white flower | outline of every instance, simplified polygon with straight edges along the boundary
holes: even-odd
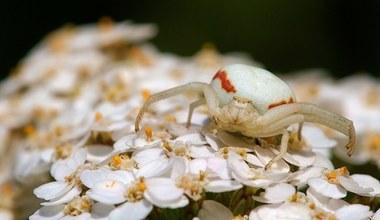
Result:
[[[264,168],[266,164],[260,163],[255,164],[257,168],[251,167],[245,162],[243,158],[231,150],[228,154],[228,165],[232,172],[232,176],[237,180],[243,184],[248,186],[259,187],[264,187],[274,183],[284,182],[288,175],[287,173],[272,171],[268,170],[266,172]],[[255,161],[261,162],[253,156],[255,155],[251,155],[252,159],[249,162],[257,162]],[[278,165],[280,169],[285,168],[280,165]]]
[[[342,167],[335,170],[326,170],[322,171],[319,177],[313,177],[308,179],[308,184],[313,190],[322,195],[332,198],[336,198],[336,199],[345,197],[348,190],[349,191],[360,195],[367,196],[378,196],[380,191],[380,185],[379,181],[372,177],[367,175],[358,174],[350,176],[348,171],[346,167]]]
[[[131,108],[132,107],[128,104],[121,104],[117,105],[107,102],[100,104],[94,111],[93,118],[95,119],[91,127],[92,130],[95,131],[102,132],[106,132],[117,131],[130,126],[130,122],[124,120],[127,115],[130,114]]]
[[[41,204],[45,205],[55,205],[64,203],[69,201],[76,196],[79,195],[82,190],[80,186],[79,176],[80,170],[80,166],[82,166],[86,160],[86,156],[87,152],[86,149],[80,149],[75,152],[73,156],[65,160],[59,160],[54,163],[51,169],[51,174],[56,181],[44,184],[36,188],[33,192],[37,197],[46,200],[50,200]]]
[[[130,133],[116,141],[113,147],[115,151],[126,151],[130,150],[131,151],[135,149],[146,148],[153,148],[158,146],[162,144],[162,140],[157,138],[154,138],[152,133],[152,129],[150,128],[146,128],[144,132],[144,133],[140,131],[137,133]]]
[[[296,189],[292,185],[285,183],[280,183],[276,184],[272,184],[265,188],[265,192],[261,192],[258,196],[253,196],[254,199],[260,202],[265,203],[279,203],[283,202],[287,200],[293,195],[296,193]]]
[[[347,219],[364,220],[373,215],[368,206],[357,204],[350,205],[342,200],[330,199],[325,197],[313,196],[309,192],[307,196],[301,193],[297,193],[290,197],[290,199],[281,203],[260,206],[251,211],[249,218],[253,220],[290,219],[339,219]],[[318,200],[322,198],[323,202]]]
[[[106,180],[101,181],[92,186],[92,187],[86,194],[91,198],[105,204],[120,204],[115,210],[111,212],[110,217],[112,219],[117,219],[121,216],[129,216],[132,218],[136,218],[140,216],[144,218],[149,214],[153,207],[153,205],[163,208],[176,208],[185,206],[189,203],[187,199],[183,194],[183,190],[177,187],[174,180],[167,178],[146,178],[142,177],[135,179],[132,175],[126,176],[125,173],[115,173],[112,178],[110,177]],[[134,212],[135,216],[129,214]]]
[[[64,204],[48,206],[43,207],[36,211],[33,215],[28,218],[31,220],[40,220],[44,219],[48,220],[61,219],[70,220],[68,219],[77,220],[86,220],[92,219],[105,220],[109,218],[109,214],[115,207],[111,205],[107,205],[99,203],[95,203],[86,196],[80,196],[82,197],[77,197],[68,203]]]

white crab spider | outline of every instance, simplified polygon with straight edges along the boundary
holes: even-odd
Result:
[[[352,155],[355,149],[355,132],[352,121],[343,117],[321,109],[311,103],[297,102],[294,93],[287,83],[268,71],[260,68],[239,64],[235,64],[226,67],[218,71],[213,78],[210,84],[199,82],[193,82],[166,90],[152,95],[148,98],[140,110],[135,122],[135,130],[139,131],[139,125],[145,112],[152,103],[183,93],[190,91],[196,91],[204,94],[202,98],[190,104],[187,125],[190,125],[193,109],[206,103],[210,113],[213,117],[218,127],[224,130],[232,132],[239,132],[246,136],[257,138],[274,136],[282,133],[282,136],[279,154],[266,165],[266,170],[275,162],[282,158],[286,152],[289,136],[287,129],[291,124],[298,123],[300,124],[298,132],[299,140],[303,122],[310,122],[322,124],[331,128],[349,137],[349,141],[346,146],[348,153],[348,157]]]

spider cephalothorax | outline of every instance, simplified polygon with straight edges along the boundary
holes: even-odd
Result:
[[[287,127],[296,123],[300,124],[298,133],[300,138],[301,129],[303,122],[309,122],[322,124],[340,132],[349,137],[349,141],[346,146],[350,157],[354,151],[355,133],[352,121],[343,117],[321,109],[311,103],[297,102],[294,93],[287,83],[268,71],[260,68],[239,64],[234,64],[226,67],[218,71],[213,78],[210,84],[199,82],[194,82],[172,88],[162,92],[153,95],[148,98],[141,109],[135,121],[135,131],[139,130],[139,125],[145,112],[152,103],[164,99],[189,91],[196,91],[204,94],[202,98],[190,104],[189,116],[187,124],[189,125],[194,108],[206,104],[218,127],[223,130],[234,132],[239,132],[246,136],[258,138],[263,137],[268,137],[282,134],[282,138],[280,148],[280,153],[267,164],[266,168],[268,168],[275,162],[283,157],[286,152],[289,136]]]

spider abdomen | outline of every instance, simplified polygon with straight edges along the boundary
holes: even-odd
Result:
[[[269,109],[285,104],[295,102],[296,98],[292,90],[288,84],[270,72],[261,68],[240,64],[233,64],[235,65],[230,65],[218,71],[213,78],[210,85],[217,93],[221,106],[224,106],[232,100],[234,96],[245,98],[251,100],[253,105],[261,115]]]

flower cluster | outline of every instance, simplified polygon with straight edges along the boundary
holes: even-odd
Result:
[[[350,165],[334,167],[331,159],[333,147],[339,156],[343,138],[324,127],[305,124],[302,133],[302,140],[298,140],[296,127],[289,127],[290,135],[287,154],[268,169],[264,168],[279,152],[281,135],[267,138],[252,138],[226,132],[218,128],[209,116],[207,108],[197,108],[193,115],[192,125],[186,126],[189,103],[196,99],[198,94],[189,93],[184,97],[174,97],[155,104],[146,114],[140,131],[134,132],[134,123],[137,112],[149,95],[168,88],[193,81],[208,82],[220,67],[235,63],[244,63],[256,66],[261,66],[244,54],[221,54],[208,44],[192,57],[185,58],[159,52],[155,47],[144,41],[155,34],[155,27],[151,25],[137,25],[130,22],[115,23],[107,17],[93,25],[64,27],[48,36],[21,62],[10,77],[1,83],[0,138],[0,162],[0,219],[9,219],[28,217],[32,220],[43,219],[217,219],[250,219],[254,220],[295,219],[380,219],[380,211],[377,211],[380,194],[380,181],[370,175],[350,173]],[[339,113],[354,120],[358,133],[358,152],[353,158],[354,163],[373,161],[380,165],[379,154],[380,142],[376,120],[380,116],[378,83],[368,78],[350,79],[336,83],[318,73],[308,73],[301,76],[295,74],[286,78],[301,100],[314,102],[322,107]],[[354,93],[351,84],[360,80],[363,93]],[[27,196],[31,188],[34,195]],[[347,99],[341,99],[343,93]],[[35,207],[40,202],[41,207]]]

